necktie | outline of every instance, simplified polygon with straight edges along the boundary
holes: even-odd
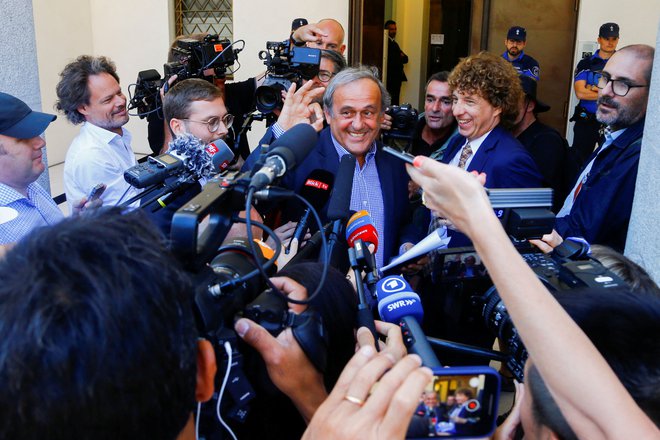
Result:
[[[468,160],[472,155],[473,153],[470,145],[469,143],[464,146],[460,156],[459,158],[458,167],[462,169],[466,169],[466,164]]]
[[[462,169],[466,168],[467,160],[472,156],[473,152],[469,143],[467,143],[462,150],[459,158],[458,167]],[[437,212],[431,211],[431,221],[429,226],[428,233],[430,234],[436,230],[441,226],[445,224],[445,219],[438,217]],[[435,279],[434,269],[438,262],[438,251],[431,251],[429,254],[430,259],[428,264],[425,269],[427,273],[430,273]]]

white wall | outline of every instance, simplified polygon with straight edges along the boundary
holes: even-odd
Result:
[[[647,44],[655,47],[658,24],[660,20],[660,2],[656,0],[627,0],[624,4],[619,0],[581,0],[577,28],[576,39],[578,43],[588,41],[596,42],[600,26],[607,22],[616,22],[620,27],[620,35],[619,48],[632,44]],[[572,92],[568,118],[572,116],[574,106],[578,102]],[[569,123],[566,134],[570,144],[572,143],[573,123]],[[576,51],[573,65],[573,69],[580,60]]]

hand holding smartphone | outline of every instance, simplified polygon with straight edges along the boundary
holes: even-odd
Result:
[[[91,202],[98,199],[103,193],[106,189],[107,187],[104,183],[100,183],[96,185],[95,185],[92,189],[88,195],[87,199],[87,203]]]

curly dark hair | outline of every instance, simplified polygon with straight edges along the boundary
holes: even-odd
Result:
[[[77,110],[80,106],[89,104],[91,94],[88,85],[88,80],[90,76],[105,73],[110,74],[119,84],[120,80],[116,72],[116,65],[108,58],[103,56],[95,57],[87,55],[82,55],[72,62],[66,65],[60,75],[61,78],[56,87],[56,91],[58,99],[55,106],[58,111],[62,112],[71,123],[78,124],[85,122],[85,117]]]
[[[495,107],[501,109],[501,124],[507,129],[513,126],[518,116],[518,105],[524,95],[517,72],[510,63],[504,60],[501,56],[486,52],[482,52],[462,59],[449,75],[448,82],[452,90],[463,93],[479,95]]]

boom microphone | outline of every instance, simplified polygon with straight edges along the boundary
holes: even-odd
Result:
[[[387,276],[380,280],[377,285],[378,307],[379,314],[384,321],[397,324],[401,327],[405,344],[409,353],[415,353],[421,357],[423,365],[432,368],[441,366],[420,326],[423,316],[423,310],[419,296],[414,292],[402,276]]]
[[[312,126],[308,124],[301,123],[288,130],[270,146],[264,165],[253,175],[249,187],[258,191],[270,184],[277,178],[283,176],[289,170],[293,168],[305,158],[315,146],[318,138],[316,132]]]
[[[329,171],[322,169],[314,169],[308,176],[300,192],[300,196],[309,201],[316,211],[319,211],[329,200],[334,180],[334,175]],[[308,206],[304,212],[295,229],[292,239],[297,239],[299,244],[300,243],[307,229],[307,223],[312,210]]]

